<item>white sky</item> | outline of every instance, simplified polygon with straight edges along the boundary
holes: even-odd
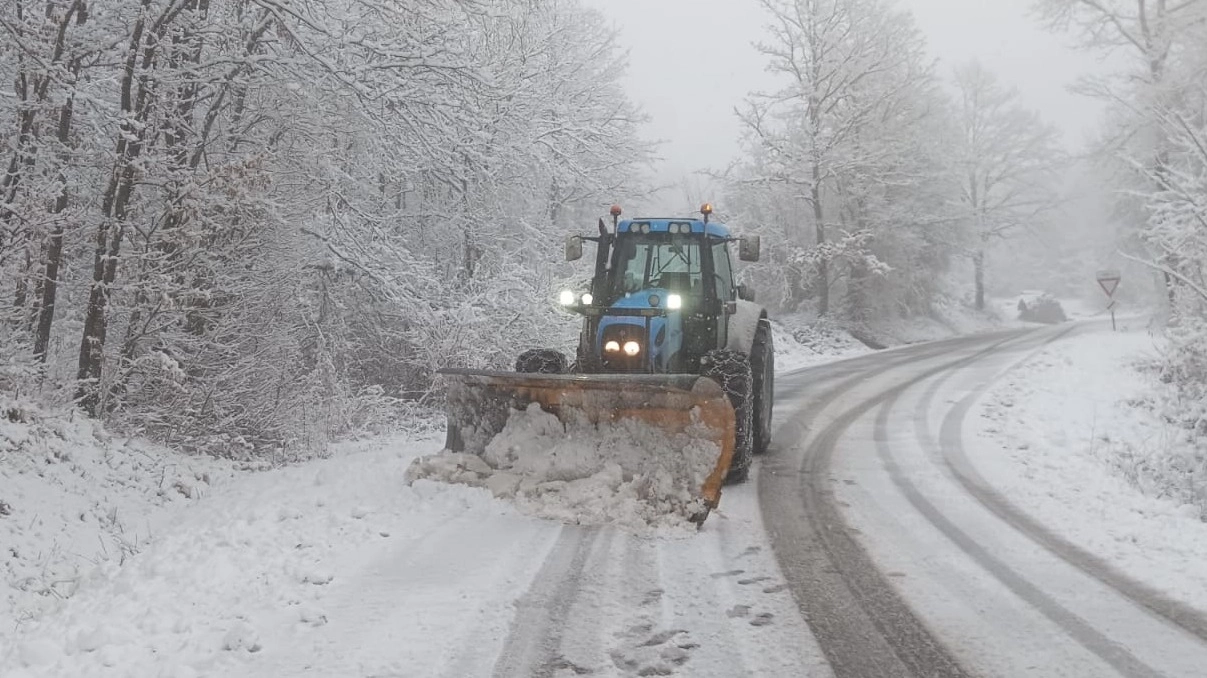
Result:
[[[659,183],[677,183],[701,168],[721,169],[737,154],[740,126],[733,111],[751,89],[769,89],[771,82],[752,43],[761,39],[766,19],[756,0],[584,0],[604,13],[620,31],[620,42],[629,52],[628,92],[652,119],[646,135],[664,141],[658,175]],[[1100,107],[1092,101],[1065,90],[1079,75],[1095,70],[1096,62],[1090,55],[1068,48],[1069,38],[1045,32],[1028,12],[1033,0],[898,0],[898,4],[911,10],[939,63],[939,74],[949,78],[953,66],[976,57],[1004,83],[1019,89],[1023,102],[1063,129],[1069,146],[1074,148],[1097,123]],[[670,213],[682,211],[685,201],[683,191],[675,189],[634,208]]]

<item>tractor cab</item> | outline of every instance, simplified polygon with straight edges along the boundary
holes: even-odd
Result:
[[[740,259],[758,260],[758,238],[734,238],[726,226],[710,221],[711,207],[705,204],[701,218],[642,218],[619,221],[619,209],[613,208],[613,229],[610,233],[600,221],[600,237],[573,236],[566,242],[567,260],[580,258],[583,239],[598,242],[596,268],[588,294],[562,293],[563,307],[585,316],[584,333],[579,343],[578,364],[591,372],[695,373],[701,357],[709,351],[727,346],[728,318],[736,312],[736,301],[754,296],[735,284],[729,245],[740,242]]]

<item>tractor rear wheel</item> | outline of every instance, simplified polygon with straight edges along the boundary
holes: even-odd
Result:
[[[516,360],[515,371],[522,373],[557,374],[562,374],[568,372],[568,361],[564,354],[555,349],[532,349],[522,353]]]
[[[729,350],[712,350],[701,359],[702,376],[709,377],[719,384],[729,399],[735,411],[736,429],[734,453],[726,479],[727,484],[741,482],[747,478],[752,461],[753,443],[753,408],[754,404],[753,381],[750,358],[745,353]]]
[[[753,418],[754,435],[753,452],[758,455],[767,451],[772,438],[772,417],[774,402],[774,345],[769,321],[761,320],[758,327],[751,356],[751,364],[753,368],[754,411]]]

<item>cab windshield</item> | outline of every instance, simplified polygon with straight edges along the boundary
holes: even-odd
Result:
[[[614,298],[645,289],[663,288],[686,297],[703,297],[703,275],[699,239],[688,235],[660,234],[625,235],[617,240],[610,274],[609,287]]]

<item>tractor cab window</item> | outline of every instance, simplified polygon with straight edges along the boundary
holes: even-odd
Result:
[[[659,233],[660,234],[636,235],[619,238],[615,250],[615,258],[611,271],[611,287],[614,298],[645,289],[663,288],[683,296],[686,302],[689,298],[703,300],[703,281],[700,246],[695,238]]]
[[[734,291],[733,277],[727,244],[723,242],[712,245],[713,249],[714,280],[716,293],[716,298],[722,301],[728,301],[734,298]]]

